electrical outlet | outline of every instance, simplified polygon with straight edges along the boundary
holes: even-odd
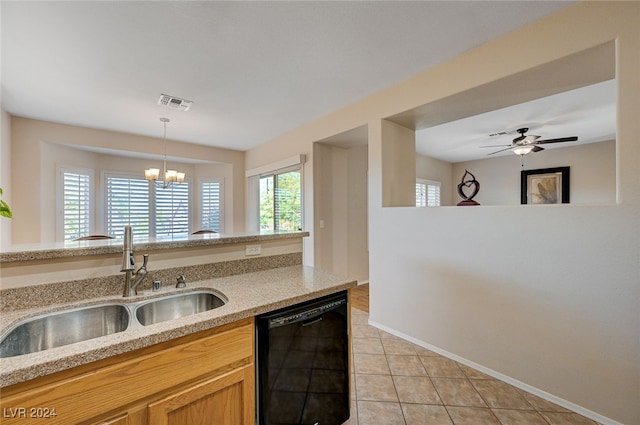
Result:
[[[260,255],[261,253],[261,245],[246,245],[245,248],[245,256]]]

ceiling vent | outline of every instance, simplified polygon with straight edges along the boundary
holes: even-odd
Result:
[[[193,103],[192,101],[187,100],[164,94],[161,94],[160,98],[157,104],[165,106],[169,108],[184,111],[188,111]]]

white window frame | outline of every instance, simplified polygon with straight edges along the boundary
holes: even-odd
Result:
[[[442,186],[441,182],[433,180],[417,178],[416,181],[416,186],[421,185],[425,185],[425,192],[424,205],[419,204],[418,196],[416,196],[416,207],[428,207],[441,206],[441,186]],[[429,205],[429,186],[436,187],[438,188],[438,198],[437,205]]]
[[[94,179],[95,173],[93,169],[82,168],[64,165],[56,165],[56,241],[64,241],[64,228],[65,224],[64,203],[64,194],[65,190],[64,183],[64,174],[69,173],[89,176],[89,235],[96,233],[95,224],[96,223],[94,214],[95,208],[95,190]]]
[[[259,183],[260,178],[272,174],[278,174],[285,171],[290,171],[294,169],[299,169],[301,182],[301,227],[305,230],[305,169],[304,164],[307,157],[303,154],[299,154],[279,161],[244,171],[247,179],[247,191],[246,198],[247,202],[246,227],[247,231],[252,232],[259,232],[260,210],[260,202],[259,198],[260,194]]]

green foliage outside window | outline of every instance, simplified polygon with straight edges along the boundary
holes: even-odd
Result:
[[[260,178],[260,231],[294,231],[301,230],[301,184],[300,171],[297,170],[289,172]]]

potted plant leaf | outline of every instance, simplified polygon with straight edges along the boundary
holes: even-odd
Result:
[[[10,218],[12,217],[12,213],[9,206],[5,201],[1,199],[1,197],[3,193],[2,188],[0,188],[0,216]]]

